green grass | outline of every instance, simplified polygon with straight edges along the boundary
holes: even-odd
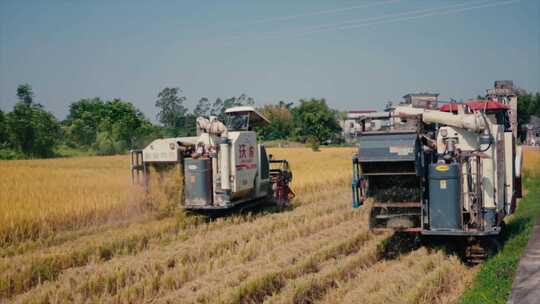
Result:
[[[459,303],[463,304],[494,303],[506,303],[510,293],[518,262],[531,236],[533,227],[537,219],[540,215],[540,177],[525,179],[524,185],[529,191],[526,196],[520,201],[516,212],[508,221],[502,236],[505,241],[504,246],[498,254],[484,263],[475,278],[472,287],[465,292],[462,296]]]
[[[92,156],[96,155],[96,152],[92,150],[87,150],[69,147],[65,145],[60,145],[54,148],[53,153],[50,157],[73,157]],[[21,152],[14,149],[0,147],[0,160],[10,160],[27,159],[31,159],[32,157],[25,155]]]

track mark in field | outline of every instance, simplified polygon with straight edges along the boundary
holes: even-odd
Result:
[[[351,238],[343,240],[327,247],[310,255],[298,264],[290,268],[268,273],[246,282],[233,290],[230,296],[225,298],[223,302],[230,303],[260,303],[270,296],[280,292],[286,287],[288,282],[302,277],[316,274],[320,272],[324,265],[334,260],[342,258],[353,254],[359,251],[363,247],[371,243],[371,234],[361,232],[353,234]],[[376,260],[376,251],[372,255],[367,254],[361,258],[362,262],[370,263],[369,260]]]
[[[319,219],[315,218],[307,226],[301,226],[273,233],[260,238],[254,238],[243,244],[222,252],[219,255],[212,258],[195,260],[191,259],[186,263],[182,262],[180,266],[163,273],[163,277],[167,284],[162,289],[167,289],[172,290],[207,273],[214,277],[214,272],[226,267],[232,267],[253,261],[275,248],[283,248],[293,241],[302,239],[334,227],[339,223],[349,223],[354,220],[354,217],[346,213],[334,215],[330,214]],[[128,288],[129,289],[143,289],[145,284],[143,281]]]
[[[344,282],[354,278],[359,269],[364,269],[378,262],[383,256],[381,250],[381,246],[384,240],[388,238],[391,233],[385,233],[375,237],[361,247],[358,251],[354,252],[349,255],[343,255],[327,261],[321,265],[319,271],[301,276],[287,282],[285,287],[279,293],[275,293],[271,298],[265,299],[264,303],[270,303],[274,304],[281,303],[311,303],[323,297],[327,291],[337,287]]]
[[[58,246],[32,253],[13,257],[0,262],[0,270],[9,276],[10,280],[0,285],[0,297],[9,297],[28,290],[45,281],[55,281],[62,271],[74,267],[80,267],[92,262],[103,262],[117,256],[128,255],[133,255],[153,247],[158,248],[174,241],[188,240],[199,234],[205,234],[220,229],[225,229],[230,226],[252,222],[257,220],[260,216],[239,216],[235,216],[206,223],[200,222],[196,217],[194,221],[183,221],[171,218],[133,226],[126,229],[112,229],[96,236],[89,236]],[[320,204],[315,211],[304,206],[299,207],[289,214],[296,220],[278,220],[273,223],[270,230],[272,231],[288,227],[290,222],[305,221],[308,217],[314,219],[320,216],[331,213],[338,209],[346,209],[345,205],[337,205],[324,202]]]
[[[83,293],[93,294],[92,290],[97,287],[102,292],[103,281],[114,287],[104,289],[115,293],[118,288],[131,285],[133,281],[145,281],[151,273],[161,273],[172,265],[178,265],[196,263],[198,258],[198,252],[202,253],[202,257],[208,261],[237,248],[239,244],[246,243],[262,238],[266,235],[272,235],[284,229],[290,231],[290,235],[298,238],[322,228],[331,226],[338,222],[355,215],[345,208],[349,206],[334,203],[330,204],[325,203],[319,205],[326,208],[299,208],[298,213],[294,212],[266,216],[252,222],[224,227],[224,230],[218,230],[198,236],[188,242],[174,243],[161,249],[146,251],[144,255],[114,259],[108,262],[79,269],[68,270],[65,274],[60,276],[61,280],[58,285],[63,286],[66,281],[75,282],[75,286],[80,285],[76,283],[83,277],[88,279],[83,282]],[[46,295],[47,291],[55,288],[46,284],[34,291]],[[183,258],[175,259],[179,252],[183,253]],[[302,227],[310,226],[304,233]],[[323,222],[317,222],[320,217]],[[219,235],[212,238],[215,233]],[[324,219],[329,222],[324,224]],[[192,246],[196,246],[194,251]]]
[[[303,272],[313,272],[317,271],[318,264],[336,255],[370,239],[370,234],[366,231],[350,234],[356,229],[354,221],[333,227],[307,238],[301,239],[287,245],[278,247],[256,260],[246,264],[238,264],[200,278],[175,292],[166,295],[158,302],[165,302],[181,295],[186,303],[198,302],[211,303],[233,299],[237,297],[252,297],[251,292],[258,295],[276,282],[280,282],[283,275],[299,275]]]
[[[181,239],[187,236],[178,233],[183,225],[173,218],[158,220],[142,224],[138,224],[125,228],[108,230],[96,235],[87,236],[56,246],[0,260],[0,271],[11,279],[0,285],[0,297],[9,297],[29,289],[45,281],[55,280],[62,271],[69,268],[83,266],[89,263],[94,263],[109,260],[115,256],[124,255],[132,255],[147,249],[151,246],[159,246],[173,239]],[[0,282],[4,281],[0,277]]]
[[[242,249],[232,255],[224,255],[216,261],[208,261],[209,265],[205,265],[210,270],[198,272],[202,263],[193,264],[187,268],[180,268],[165,274],[163,280],[171,282],[158,293],[163,294],[179,289],[175,294],[185,299],[190,295],[196,296],[208,292],[213,292],[218,289],[229,288],[235,285],[236,281],[245,279],[246,273],[253,269],[263,269],[271,265],[286,265],[297,260],[297,256],[291,254],[303,246],[305,252],[311,248],[327,245],[329,235],[339,236],[344,227],[352,228],[357,220],[348,216],[325,224],[314,222],[312,228],[317,227],[316,231],[312,231],[307,234],[297,229],[286,231],[274,236],[270,239],[261,239],[253,243],[248,250],[247,256]],[[184,276],[185,272],[189,273],[188,278]],[[135,287],[141,289],[143,285]]]
[[[459,285],[459,280],[467,271],[466,267],[455,257],[449,257],[440,252],[429,252],[426,248],[422,248],[392,260],[383,260],[366,269],[362,270],[356,274],[354,279],[348,281],[327,293],[322,299],[320,303],[365,303],[369,304],[378,303],[442,303],[438,300],[446,297],[444,293],[454,292],[460,288],[444,283],[454,283]]]

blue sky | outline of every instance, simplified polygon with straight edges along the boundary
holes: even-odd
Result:
[[[438,91],[442,98],[466,99],[481,94],[497,79],[512,79],[519,86],[532,91],[540,91],[540,0],[505,1],[501,0],[447,1],[407,0],[351,1],[235,1],[16,1],[0,0],[0,109],[10,111],[16,100],[15,92],[18,84],[27,83],[32,85],[38,101],[63,120],[71,102],[87,97],[120,98],[131,101],[151,119],[155,119],[156,110],[154,104],[157,93],[165,86],[179,86],[188,98],[186,105],[191,109],[202,96],[210,98],[235,96],[244,93],[254,97],[258,105],[286,100],[295,101],[301,98],[324,97],[332,107],[342,110],[351,109],[380,108],[389,100],[397,101],[409,91]]]

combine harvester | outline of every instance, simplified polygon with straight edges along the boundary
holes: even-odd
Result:
[[[358,152],[353,158],[353,208],[363,206],[369,196],[373,201],[370,217],[370,230],[389,229],[420,234],[423,239],[436,237],[460,246],[467,261],[471,263],[481,262],[498,248],[497,238],[504,224],[503,219],[514,211],[517,198],[521,196],[521,148],[517,146],[509,116],[510,107],[502,103],[490,100],[475,100],[461,104],[453,103],[444,105],[441,109],[416,108],[411,105],[397,107],[387,112],[367,114],[361,121],[362,129],[358,138]]]
[[[268,123],[267,119],[251,107],[234,107],[226,110],[226,126],[215,117],[208,119],[201,117],[197,118],[197,130],[198,136],[160,139],[155,140],[142,150],[132,150],[131,155],[132,179],[134,183],[143,183],[148,191],[149,179],[152,175],[149,169],[154,168],[160,175],[163,171],[181,167],[175,174],[183,177],[183,184],[178,188],[183,190],[183,202],[177,203],[187,210],[205,214],[219,214],[237,207],[241,208],[250,207],[272,200],[280,204],[286,204],[294,195],[289,186],[292,177],[287,160],[275,160],[267,155],[265,147],[257,142],[255,127]]]

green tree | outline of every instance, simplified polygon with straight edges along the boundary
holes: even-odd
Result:
[[[224,100],[217,98],[215,102],[213,103],[212,107],[211,114],[217,116],[222,122],[225,118],[225,110],[232,107],[241,106],[250,106],[254,105],[254,98],[250,97],[245,94],[241,94],[240,96],[236,97],[231,97]]]
[[[8,138],[7,127],[6,118],[4,113],[1,109],[0,112],[0,148],[1,148],[7,144]]]
[[[187,113],[183,118],[181,123],[182,127],[177,134],[179,136],[195,136],[196,134],[196,119],[198,116],[194,114],[190,113]]]
[[[338,133],[341,129],[337,120],[338,112],[329,108],[324,99],[312,99],[308,100],[300,100],[300,105],[292,110],[293,119],[295,127],[294,130],[294,134],[300,141],[305,142],[308,138],[312,137],[320,143],[337,138]]]
[[[27,156],[36,157],[47,157],[53,155],[53,147],[57,144],[60,137],[60,124],[52,114],[37,106],[29,105],[24,102],[18,102],[15,106],[13,111],[7,114],[7,123],[10,141],[13,147]]]
[[[533,94],[524,92],[524,93],[518,96],[518,134],[521,140],[525,140],[526,134],[525,125],[528,124],[532,115],[540,117],[540,93]]]
[[[146,142],[147,136],[155,131],[151,123],[146,119],[141,111],[134,107],[132,103],[118,99],[114,99],[110,101],[103,101],[97,97],[93,99],[83,99],[71,104],[69,114],[67,118],[64,122],[65,132],[72,146],[87,148],[93,147],[100,154],[110,154],[119,153],[127,149],[132,149],[140,146]]]
[[[64,123],[66,127],[66,135],[71,145],[77,147],[88,148],[96,142],[96,135],[97,137],[99,123],[107,116],[105,102],[98,97],[91,99],[82,99],[76,102],[73,102],[70,106],[69,113]]]
[[[211,115],[216,116],[217,116],[221,115],[224,111],[223,106],[224,108],[224,103],[222,99],[218,97],[214,102],[212,105],[211,110]]]
[[[292,102],[279,101],[278,104],[279,107],[281,108],[285,108],[289,110],[291,110],[293,107],[294,103]]]
[[[17,87],[17,94],[19,101],[26,105],[32,105],[33,101],[34,94],[30,85],[28,84],[22,84]]]
[[[193,112],[193,116],[194,115],[197,117],[201,116],[206,117],[210,116],[211,106],[210,102],[206,97],[202,97],[198,102]]]
[[[111,122],[111,129],[114,140],[119,141],[126,148],[131,149],[135,148],[137,140],[141,137],[145,135],[149,123],[144,116],[142,112],[134,107],[132,103],[120,100],[121,99],[113,99],[115,100],[105,102],[105,109],[107,120]]]
[[[186,99],[186,96],[179,96],[179,94],[183,92],[177,87],[171,88],[166,87],[158,94],[158,98],[155,103],[155,105],[159,110],[157,118],[165,127],[172,128],[177,128],[182,127],[180,124],[187,112],[187,110],[183,104]]]
[[[259,110],[271,123],[263,127],[260,131],[259,135],[265,140],[271,140],[286,139],[291,136],[291,131],[294,125],[293,121],[293,117],[289,107],[293,104],[292,103],[288,104],[281,102],[276,105],[266,105],[259,109]]]

